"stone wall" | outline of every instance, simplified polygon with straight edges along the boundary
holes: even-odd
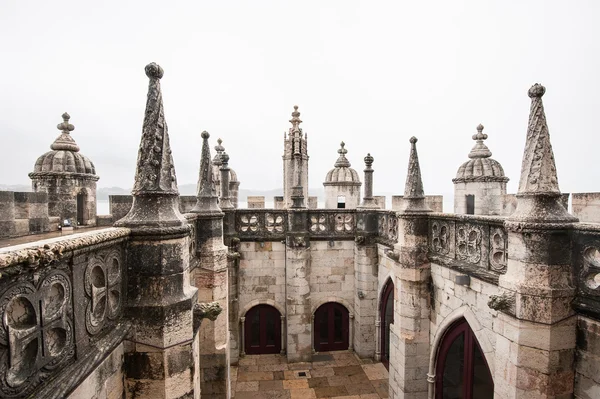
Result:
[[[64,176],[52,176],[35,178],[33,181],[33,187],[35,192],[46,192],[48,195],[48,210],[49,216],[61,217],[61,222],[66,219],[71,221],[72,224],[78,224],[78,195],[82,196],[83,209],[81,211],[83,215],[83,221],[82,225],[90,226],[94,226],[96,222],[97,205],[96,200],[96,179],[84,177],[71,177],[67,174]]]
[[[5,238],[22,236],[32,234],[37,234],[49,231],[56,226],[50,226],[48,211],[48,195],[44,192],[22,192],[0,191],[0,238]]]
[[[434,212],[443,213],[443,195],[426,195],[425,197],[427,206]],[[396,211],[400,211],[404,209],[403,195],[396,195],[392,197],[392,210]]]
[[[572,215],[579,218],[580,222],[600,223],[600,193],[572,193]]]
[[[121,399],[126,396],[124,376],[123,371],[125,344],[121,343],[105,358],[85,380],[81,382],[78,386],[68,397],[68,399],[81,399],[85,398],[104,399]],[[131,390],[129,390],[128,394],[132,394]]]
[[[506,193],[506,182],[488,182],[482,181],[480,182],[458,182],[454,184],[454,213],[463,214],[467,214],[466,195],[474,195],[475,199],[474,215],[501,215],[503,211],[503,197]]]
[[[579,316],[577,324],[577,349],[575,367],[576,371],[574,392],[575,398],[588,399],[600,398],[600,322],[583,316]]]

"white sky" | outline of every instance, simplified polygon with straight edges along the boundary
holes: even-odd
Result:
[[[600,108],[600,42],[600,1],[296,1],[41,1],[3,0],[0,4],[0,133],[2,140],[0,184],[30,184],[27,174],[59,133],[55,126],[67,110],[76,128],[73,135],[85,155],[92,159],[100,176],[99,187],[132,187],[148,83],[143,66],[154,60],[166,70],[162,83],[166,115],[179,184],[196,183],[203,129],[211,132],[211,146],[221,137],[244,189],[269,189],[282,187],[282,141],[294,103],[299,105],[304,131],[308,132],[310,187],[319,187],[335,161],[340,140],[345,140],[349,159],[361,175],[367,151],[375,157],[375,192],[403,193],[411,136],[416,135],[425,189],[427,194],[452,193],[452,178],[474,144],[471,137],[480,121],[486,128],[487,144],[510,178],[509,193],[517,190],[529,109],[528,87],[537,82],[546,85],[545,105],[562,192],[600,191],[600,170],[596,156],[600,143],[594,118]]]

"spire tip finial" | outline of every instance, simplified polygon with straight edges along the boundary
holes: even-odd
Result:
[[[418,140],[415,136],[412,136],[409,141],[410,141],[411,144],[416,144]]]
[[[152,62],[145,66],[145,72],[148,77],[148,78],[155,79],[160,79],[162,78],[164,74],[164,70],[157,64],[153,62]]]
[[[533,98],[535,97],[540,98],[544,95],[546,90],[544,86],[538,83],[536,83],[529,89],[528,94],[529,98]]]
[[[203,131],[201,134],[202,139],[207,139],[211,136],[210,135],[207,131]]]
[[[65,111],[62,115],[63,122],[57,125],[57,129],[61,130],[64,133],[68,133],[74,130],[75,126],[69,123],[70,117],[70,115],[66,112]]]

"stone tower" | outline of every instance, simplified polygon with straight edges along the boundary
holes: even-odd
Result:
[[[458,214],[497,215],[502,214],[502,199],[506,192],[506,184],[509,179],[504,175],[504,171],[500,163],[491,158],[492,153],[484,143],[488,136],[482,132],[484,128],[480,123],[477,127],[477,133],[471,137],[477,142],[467,157],[471,159],[461,165],[453,181],[455,189],[454,204],[454,212]]]
[[[62,132],[51,145],[51,151],[47,152],[38,158],[35,164],[33,172],[29,174],[34,192],[48,192],[48,215],[59,217],[62,224],[65,219],[74,225],[96,225],[96,183],[99,178],[96,174],[94,164],[86,157],[79,152],[80,148],[70,134],[76,128],[69,123],[70,115],[65,112],[62,116],[63,122],[56,126]]]
[[[300,118],[300,113],[296,104],[292,113],[292,119],[289,121],[292,125],[284,139],[283,170],[284,179],[283,183],[284,189],[284,208],[291,208],[293,204],[292,198],[294,195],[292,189],[295,187],[300,188],[304,199],[308,199],[308,168],[307,141],[307,137],[299,126],[302,121]]]
[[[334,165],[334,168],[327,173],[324,184],[325,198],[325,208],[338,208],[355,209],[360,203],[360,192],[361,184],[358,173],[354,170],[345,155],[348,151],[345,148],[345,142],[340,142],[339,156]]]

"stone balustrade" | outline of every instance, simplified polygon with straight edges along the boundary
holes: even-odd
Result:
[[[109,228],[101,230],[44,240],[0,249],[0,317],[4,321],[0,326],[0,397],[14,398],[29,397],[62,397],[85,378],[91,371],[97,368],[106,354],[111,352],[122,342],[127,330],[121,319],[126,294],[124,272],[124,243],[129,233],[129,229]],[[46,381],[61,378],[65,381],[44,393],[36,389]]]

